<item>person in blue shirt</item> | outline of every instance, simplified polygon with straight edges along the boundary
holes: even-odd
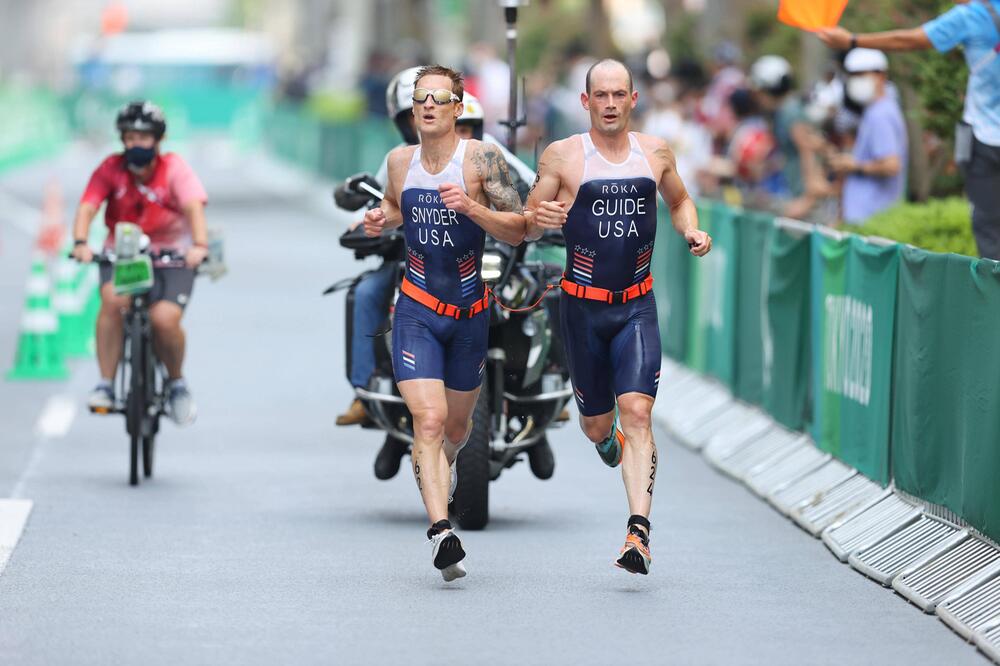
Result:
[[[835,171],[845,175],[842,197],[842,217],[848,224],[861,224],[873,215],[890,207],[902,199],[905,191],[905,175],[908,149],[906,130],[902,112],[896,99],[887,90],[888,59],[880,50],[857,48],[850,51],[845,58],[844,67],[847,73],[846,94],[864,108],[852,152],[834,156],[830,163]]]
[[[1000,0],[975,0],[970,2],[961,2],[938,17],[916,28],[864,34],[853,34],[840,27],[824,29],[817,32],[818,37],[831,48],[845,49],[859,46],[890,51],[920,50],[932,48],[945,53],[961,44],[970,73],[962,120],[970,132],[957,131],[957,136],[969,136],[969,145],[957,145],[956,157],[965,175],[967,192],[972,208],[972,224],[980,255],[1000,260]]]

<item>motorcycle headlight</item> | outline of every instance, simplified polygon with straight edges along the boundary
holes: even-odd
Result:
[[[484,282],[492,282],[498,280],[502,274],[503,262],[503,258],[500,254],[491,252],[485,252],[482,259],[481,277]]]
[[[519,308],[525,306],[528,293],[527,285],[521,280],[515,272],[505,285],[501,294],[504,301],[510,308]]]
[[[522,323],[522,331],[525,336],[529,338],[533,338],[538,331],[538,327],[533,318],[527,316]]]

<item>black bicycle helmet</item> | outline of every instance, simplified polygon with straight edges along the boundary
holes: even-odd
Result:
[[[116,120],[116,127],[120,135],[127,131],[147,132],[153,134],[157,142],[164,136],[166,129],[166,122],[162,110],[152,102],[143,100],[129,102],[119,110]]]

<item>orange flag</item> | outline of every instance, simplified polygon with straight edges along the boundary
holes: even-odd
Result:
[[[821,28],[836,26],[849,0],[780,0],[778,14],[778,20],[789,25],[811,31]]]

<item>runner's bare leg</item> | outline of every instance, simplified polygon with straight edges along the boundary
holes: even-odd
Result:
[[[652,433],[651,413],[654,400],[650,395],[633,392],[618,396],[618,403],[620,423],[625,437],[625,444],[623,448],[622,473],[631,514],[649,517],[657,467],[657,451]]]

